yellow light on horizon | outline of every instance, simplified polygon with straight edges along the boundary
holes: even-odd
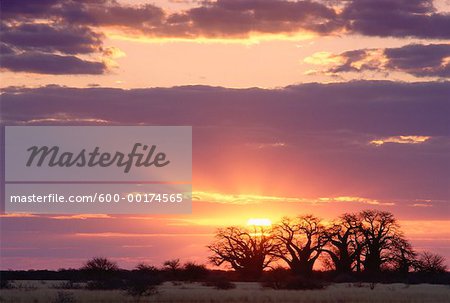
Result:
[[[267,218],[251,218],[247,220],[247,225],[254,226],[271,226],[272,224],[271,220]]]
[[[103,32],[109,39],[145,43],[168,43],[177,42],[200,43],[204,44],[209,43],[236,44],[251,45],[258,44],[265,41],[294,41],[296,42],[314,39],[317,35],[312,32],[303,31],[288,33],[282,33],[274,34],[268,33],[250,32],[242,36],[234,36],[214,37],[202,36],[188,37],[152,36],[143,34],[137,31],[129,31],[125,32],[119,28],[109,27],[103,28]]]

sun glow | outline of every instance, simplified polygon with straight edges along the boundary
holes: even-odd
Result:
[[[254,226],[271,226],[272,224],[271,220],[267,218],[251,218],[247,220],[247,225]]]

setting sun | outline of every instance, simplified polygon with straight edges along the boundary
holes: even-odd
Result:
[[[267,218],[251,218],[247,220],[247,225],[256,226],[271,226],[272,224],[271,220]]]

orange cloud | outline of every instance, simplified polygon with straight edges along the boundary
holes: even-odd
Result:
[[[70,220],[74,219],[78,220],[95,219],[103,219],[114,218],[109,215],[105,214],[78,214],[74,215],[66,215],[54,216],[50,217],[51,219],[64,220]]]
[[[36,215],[25,213],[10,213],[8,214],[0,214],[0,219],[1,217],[6,218],[25,218],[36,217]]]
[[[157,233],[153,234],[149,233],[128,233],[108,232],[102,232],[98,233],[75,233],[75,236],[80,237],[114,238],[127,238],[134,237],[132,238],[153,237],[179,237],[181,233]],[[183,236],[195,237],[199,237],[206,236],[210,237],[213,235],[211,234],[206,233],[204,234],[200,233],[196,233],[192,234],[188,233],[187,234],[183,233]]]
[[[345,202],[350,202],[374,205],[380,205],[391,206],[396,204],[393,202],[386,202],[363,197],[351,196],[322,197],[314,198],[287,197],[279,196],[272,196],[249,194],[226,194],[214,192],[209,192],[195,191],[192,196],[193,200],[216,203],[229,204],[238,204],[242,205],[263,203],[268,202],[280,202],[303,203],[309,203],[313,204],[320,203]]]

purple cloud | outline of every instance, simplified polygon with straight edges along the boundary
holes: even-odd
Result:
[[[416,37],[434,39],[441,39],[450,37],[450,15],[436,12],[431,0],[359,0],[347,1],[340,12],[329,4],[311,1],[299,1],[223,0],[202,2],[198,7],[178,12],[170,13],[152,4],[131,6],[108,0],[79,2],[70,0],[48,1],[41,2],[29,1],[5,1],[2,10],[5,22],[28,20],[34,18],[46,18],[54,22],[87,26],[112,26],[156,37],[173,37],[184,38],[207,37],[237,37],[244,38],[256,33],[265,34],[295,33],[303,30],[323,35],[340,32],[345,28],[351,33],[357,33],[370,36]]]
[[[56,25],[29,23],[23,23],[16,26],[3,26],[0,37],[3,43],[11,45],[19,49],[28,51],[55,52],[61,52],[67,54],[85,54],[97,52],[101,49],[102,41],[102,35],[94,32],[88,28],[84,27],[80,27],[63,25]]]
[[[251,171],[263,170],[271,173],[263,180],[247,178],[248,187],[261,186],[271,188],[270,184],[291,191],[290,195],[318,194],[330,196],[343,195],[366,196],[376,199],[448,199],[448,179],[450,147],[448,121],[450,114],[450,84],[446,82],[400,83],[381,81],[364,81],[332,84],[306,84],[271,90],[259,89],[230,89],[198,86],[125,90],[106,88],[91,88],[81,89],[52,86],[33,89],[19,88],[4,89],[2,100],[3,121],[7,124],[26,125],[60,124],[65,125],[132,125],[137,124],[160,125],[192,125],[194,136],[194,175],[207,176],[209,182],[224,192],[234,192],[236,176],[241,175],[239,166],[230,165],[238,158]],[[420,143],[388,139],[400,136],[430,137]],[[374,141],[385,140],[385,144],[378,146],[370,143]],[[289,186],[294,180],[300,180],[298,186]]]
[[[293,35],[300,32],[309,32],[321,35],[331,35],[342,32],[345,28],[350,35],[355,33],[371,36],[396,37],[415,37],[433,39],[444,39],[450,37],[450,15],[436,12],[431,0],[399,0],[391,1],[359,0],[347,1],[340,11],[326,3],[310,1],[299,1],[223,0],[202,2],[198,7],[170,13],[152,4],[129,6],[112,0],[90,1],[57,0],[34,1],[12,1],[6,0],[1,3],[2,21],[2,31],[3,51],[13,50],[19,55],[14,64],[22,66],[36,55],[30,52],[46,53],[46,63],[53,58],[52,66],[61,63],[62,56],[71,57],[71,66],[79,62],[80,67],[67,69],[73,73],[93,68],[97,74],[102,63],[100,59],[90,63],[76,56],[77,54],[104,55],[102,29],[113,26],[116,30],[158,38],[183,38],[194,39],[199,37],[214,38],[248,38],[254,35],[277,34]],[[46,69],[36,68],[40,64],[32,61],[33,67],[29,70],[38,73],[47,73]],[[25,67],[13,69],[3,66],[12,71],[28,71]],[[448,70],[433,72],[443,76],[448,75]],[[411,72],[414,74],[426,76],[427,72]],[[19,58],[28,59],[20,64],[16,62]],[[48,20],[44,25],[36,20]],[[103,65],[102,72],[107,71]]]
[[[362,72],[366,71],[389,72],[393,71],[406,73],[418,77],[429,77],[450,78],[450,44],[431,44],[427,45],[421,44],[411,44],[402,47],[381,49],[364,49],[348,51],[337,55],[331,55],[332,58],[338,59],[339,63],[333,63],[331,67],[325,70],[328,73],[336,74],[346,72]]]
[[[347,28],[352,32],[370,36],[391,37],[413,37],[433,39],[445,39],[450,37],[450,14],[446,13],[437,13],[432,0],[351,0],[345,8],[340,17],[347,21]]]
[[[24,52],[26,53],[15,54],[8,54],[2,55],[1,67],[8,70],[16,72],[23,72],[38,73],[59,75],[64,74],[101,74],[105,72],[107,68],[105,64],[101,62],[94,62],[80,59],[74,56],[68,56],[36,52]]]

